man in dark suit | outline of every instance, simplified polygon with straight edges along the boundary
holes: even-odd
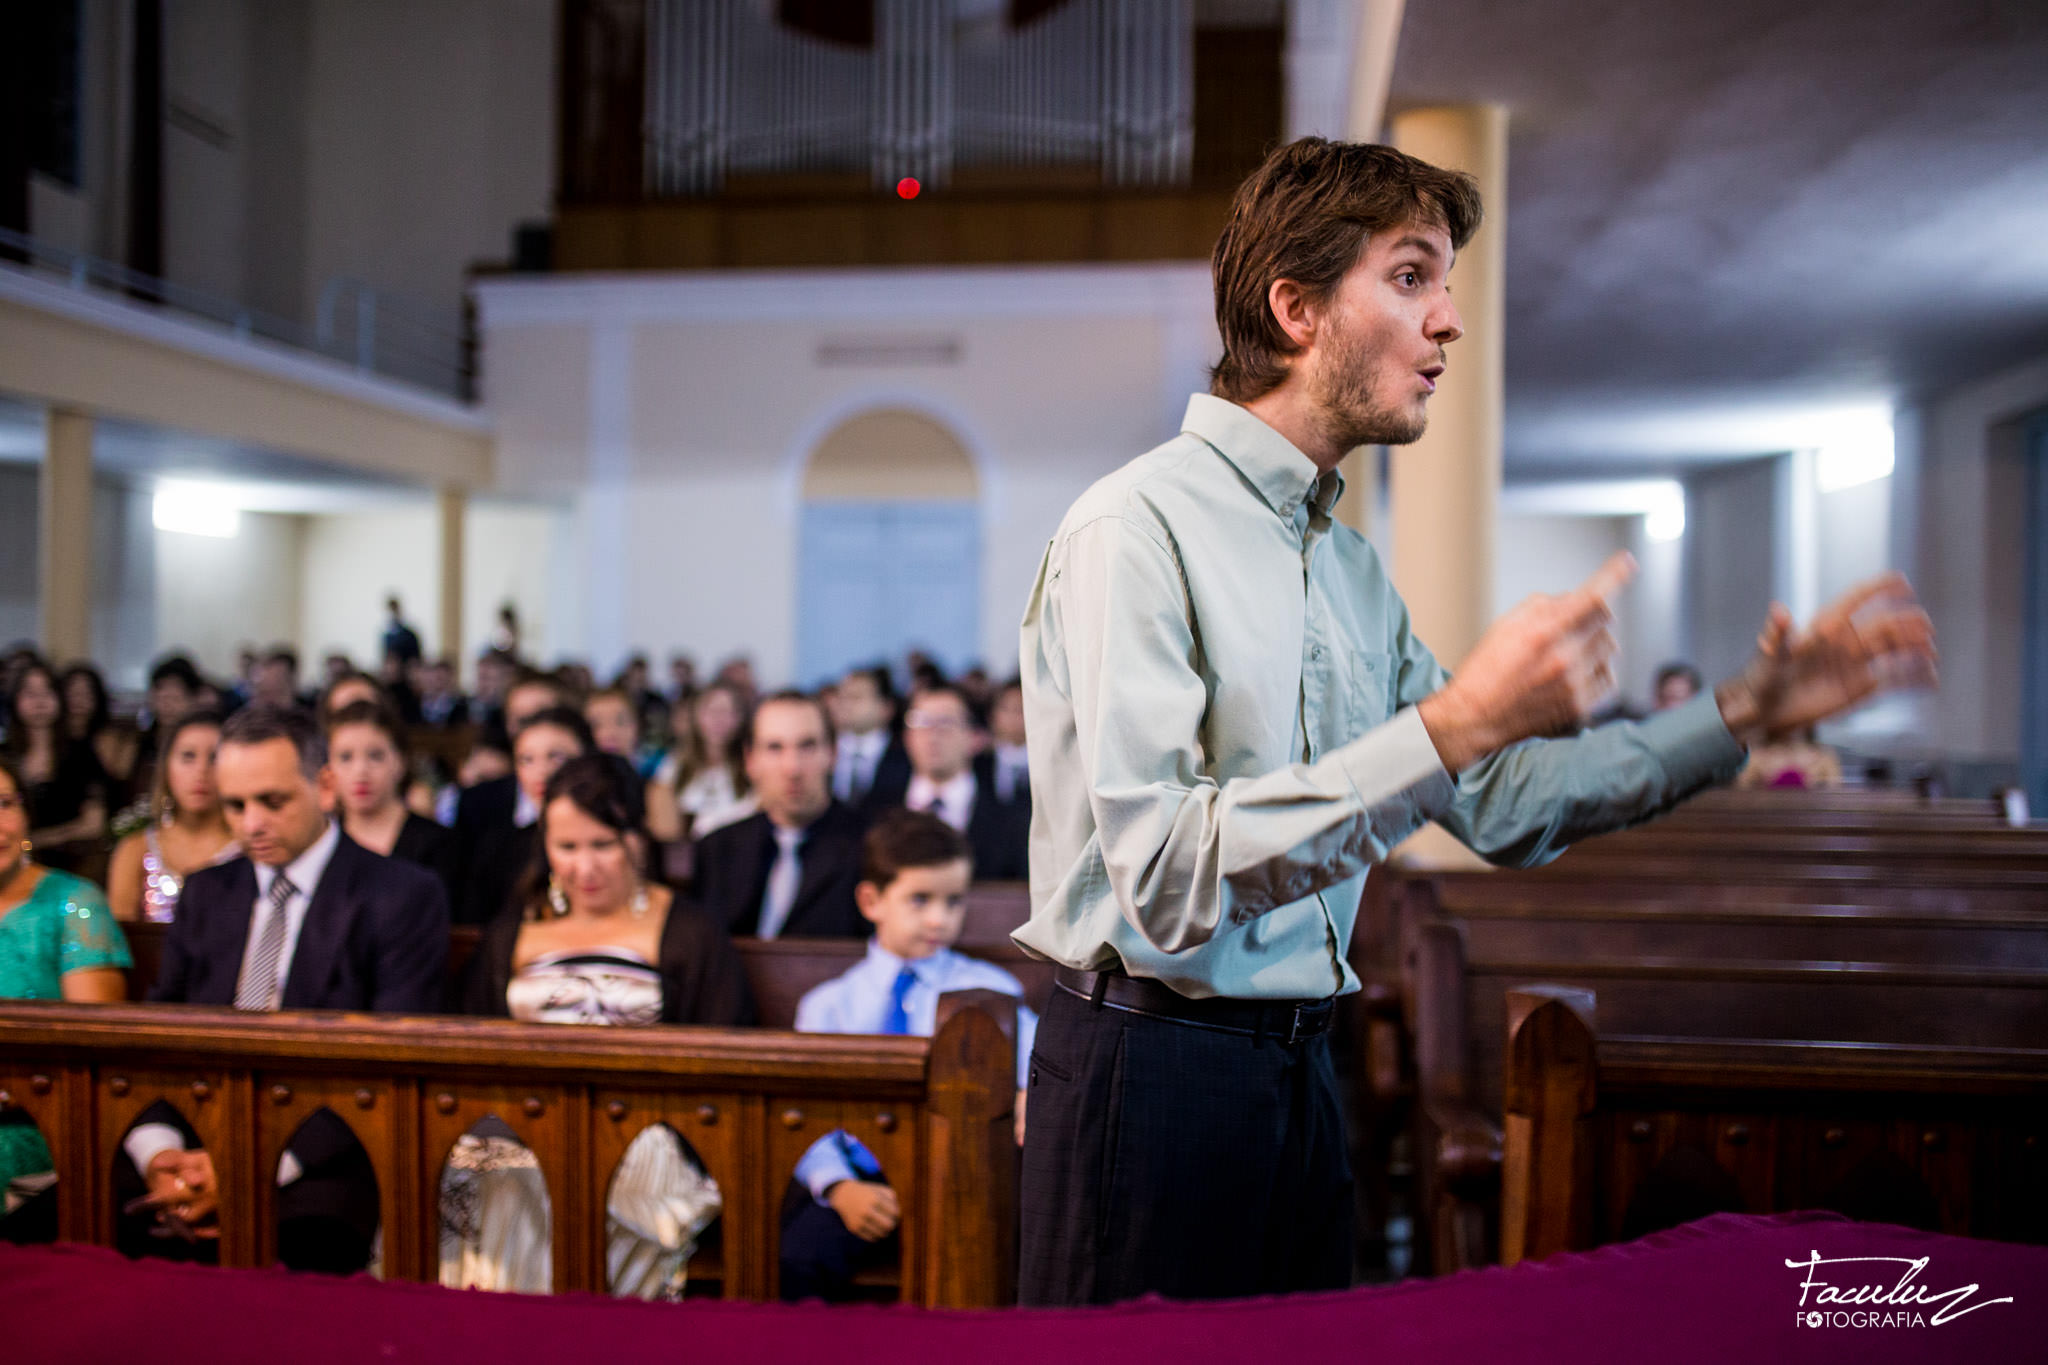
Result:
[[[761,700],[740,737],[746,771],[760,808],[756,815],[708,834],[695,847],[695,890],[702,907],[737,937],[862,937],[866,926],[856,902],[866,821],[852,808],[834,799],[828,785],[834,754],[832,722],[818,699],[799,692],[781,692]]]
[[[457,798],[453,826],[464,886],[470,886],[480,859],[501,848],[514,831],[530,827],[538,821],[539,811],[519,788],[516,778],[508,774],[464,787]],[[509,756],[512,738],[529,719],[545,710],[568,705],[567,693],[553,677],[530,670],[519,677],[505,693],[502,718],[504,734],[491,737]],[[488,898],[465,899],[466,903],[453,908],[460,917],[480,923],[498,909]]]
[[[966,697],[949,683],[917,692],[905,719],[905,741],[914,773],[902,801],[905,808],[932,813],[966,836],[973,851],[976,878],[986,880],[1018,880],[1028,877],[1029,807],[996,800],[993,764],[975,762],[979,733]]]
[[[328,817],[334,800],[323,736],[303,712],[253,704],[226,721],[215,763],[220,800],[246,856],[189,877],[165,945],[152,1001],[220,1005],[260,1013],[285,1008],[431,1012],[444,1008],[449,913],[440,879],[421,867],[379,856],[350,841]],[[289,1144],[279,1172],[280,1256],[296,1267],[347,1271],[366,1264],[376,1224],[376,1193],[365,1156],[344,1123],[310,1120]],[[153,1206],[188,1224],[205,1222],[216,1191],[211,1162],[175,1109],[162,1101],[145,1111],[122,1144],[134,1169],[117,1173],[116,1184],[146,1190]],[[124,1226],[124,1245],[148,1244],[149,1224]]]
[[[887,666],[877,665],[849,670],[834,691],[833,720],[837,733],[831,792],[839,801],[868,813],[900,806],[911,776],[909,758],[895,729],[897,698]]]

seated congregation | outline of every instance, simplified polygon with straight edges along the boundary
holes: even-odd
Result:
[[[0,998],[205,1005],[242,1017],[313,1010],[411,1016],[452,1012],[535,1025],[689,1025],[925,1038],[941,1029],[941,997],[1000,996],[1003,1028],[974,1052],[1004,1051],[1000,1155],[1013,1162],[1033,1017],[1018,979],[993,962],[959,955],[970,881],[984,865],[1019,876],[1029,799],[1020,734],[978,756],[982,712],[960,688],[928,676],[894,735],[895,701],[887,670],[859,670],[847,692],[856,729],[835,734],[835,704],[795,691],[755,700],[729,677],[677,704],[685,728],[673,754],[641,744],[645,699],[620,685],[574,700],[568,679],[519,675],[455,762],[503,746],[512,771],[459,788],[445,826],[410,782],[412,745],[449,736],[405,721],[382,683],[339,669],[322,694],[301,705],[286,670],[230,714],[192,709],[183,668],[170,668],[151,691],[161,759],[149,770],[148,820],[103,855],[109,890],[29,857],[47,832],[19,761],[0,755],[0,910]],[[643,1298],[680,1297],[707,1237],[713,1291],[842,1298],[906,1283],[903,1222],[931,1208],[925,1141],[877,1140],[872,1124],[914,1138],[920,1126],[887,1113],[825,1127],[775,1168],[776,1235],[745,1247],[776,1265],[721,1268],[721,1211],[757,1216],[758,1150],[713,1160],[670,1124],[649,1125],[625,1148],[603,1199],[605,1288]],[[561,1209],[531,1141],[506,1121],[534,1117],[533,1102],[481,1112],[436,1161],[437,1277],[452,1285],[544,1291],[559,1284]],[[229,1208],[247,1151],[163,1093],[123,1121],[112,1158],[90,1226],[130,1253],[214,1261],[252,1210]],[[346,1272],[392,1268],[390,1169],[366,1151],[361,1127],[320,1106],[265,1163],[266,1255],[297,1268]],[[9,1241],[46,1239],[64,1223],[47,1118],[0,1097]],[[1021,919],[1021,895],[997,893],[994,926],[976,925],[986,955],[1022,959],[1001,937]],[[39,680],[33,663],[16,686],[11,734],[33,733]],[[780,1109],[776,1121],[791,1135],[812,1126]],[[922,1226],[913,1259],[937,1262]],[[160,1041],[181,1027],[167,1015],[150,1028]],[[1000,1204],[1001,1179],[969,1196]],[[847,1060],[827,1051],[812,1071]]]
[[[900,712],[888,669],[856,669],[822,696],[756,690],[740,667],[672,701],[647,688],[643,668],[582,694],[576,676],[486,666],[481,696],[453,698],[430,671],[409,704],[388,682],[338,668],[320,695],[301,699],[288,660],[271,658],[207,709],[180,660],[160,668],[125,789],[112,776],[126,745],[57,740],[73,687],[32,663],[13,677],[0,797],[0,997],[70,1004],[0,1008],[0,1237],[97,1241],[139,1256],[383,1275],[477,1288],[996,1305],[1014,1294],[1016,1177],[1037,1012],[1054,988],[1049,967],[1014,948],[1030,797],[1017,692],[924,675]],[[1347,958],[1365,989],[1341,1002],[1335,1052],[1351,1083],[1346,1140],[1359,1189],[1362,1277],[1449,1270],[1589,1248],[1719,1213],[1817,1209],[1978,1238],[2048,1243],[2048,1064],[2044,838],[1982,805],[1882,791],[1763,791],[1714,794],[1648,827],[1589,841],[1543,870],[1483,874],[1392,868],[1374,874]],[[105,827],[82,841],[68,804],[41,805],[57,769],[93,773],[78,807]],[[41,859],[52,830],[85,876]],[[148,819],[120,828],[136,789]]]

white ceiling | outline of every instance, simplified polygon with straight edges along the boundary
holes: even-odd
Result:
[[[1862,413],[1913,400],[2048,351],[2048,0],[1409,0],[1394,68],[1391,107],[1490,100],[1509,107],[1507,459],[1513,477],[1598,471],[1663,472],[1697,459],[1794,449],[1835,410]]]

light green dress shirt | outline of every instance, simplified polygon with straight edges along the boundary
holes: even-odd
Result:
[[[1367,870],[1431,819],[1490,861],[1522,867],[1550,860],[1575,839],[1645,820],[1736,772],[1745,758],[1709,694],[1641,724],[1609,724],[1570,739],[1522,742],[1451,777],[1414,707],[1449,678],[1411,629],[1408,613],[1369,542],[1331,517],[1342,484],[1243,407],[1202,394],[1191,397],[1181,435],[1097,483],[1071,509],[1048,547],[1023,620],[1020,653],[1034,799],[1030,849],[1032,917],[1013,937],[1026,951],[1079,969],[1118,967],[1191,996],[1305,1000],[1358,989],[1345,959]]]

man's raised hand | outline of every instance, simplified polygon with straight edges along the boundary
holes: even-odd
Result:
[[[1490,753],[1530,737],[1569,734],[1581,729],[1616,689],[1613,661],[1619,649],[1612,633],[1612,599],[1635,575],[1634,558],[1623,551],[1612,556],[1577,590],[1558,596],[1536,595],[1493,623],[1449,684],[1417,708],[1447,770],[1455,774]]]
[[[1938,659],[1932,624],[1902,574],[1890,573],[1858,585],[1819,613],[1804,632],[1797,631],[1788,609],[1774,603],[1758,638],[1757,652],[1743,671],[1716,687],[1716,699],[1732,734],[1746,745],[1792,736],[1886,691],[1935,685]]]

